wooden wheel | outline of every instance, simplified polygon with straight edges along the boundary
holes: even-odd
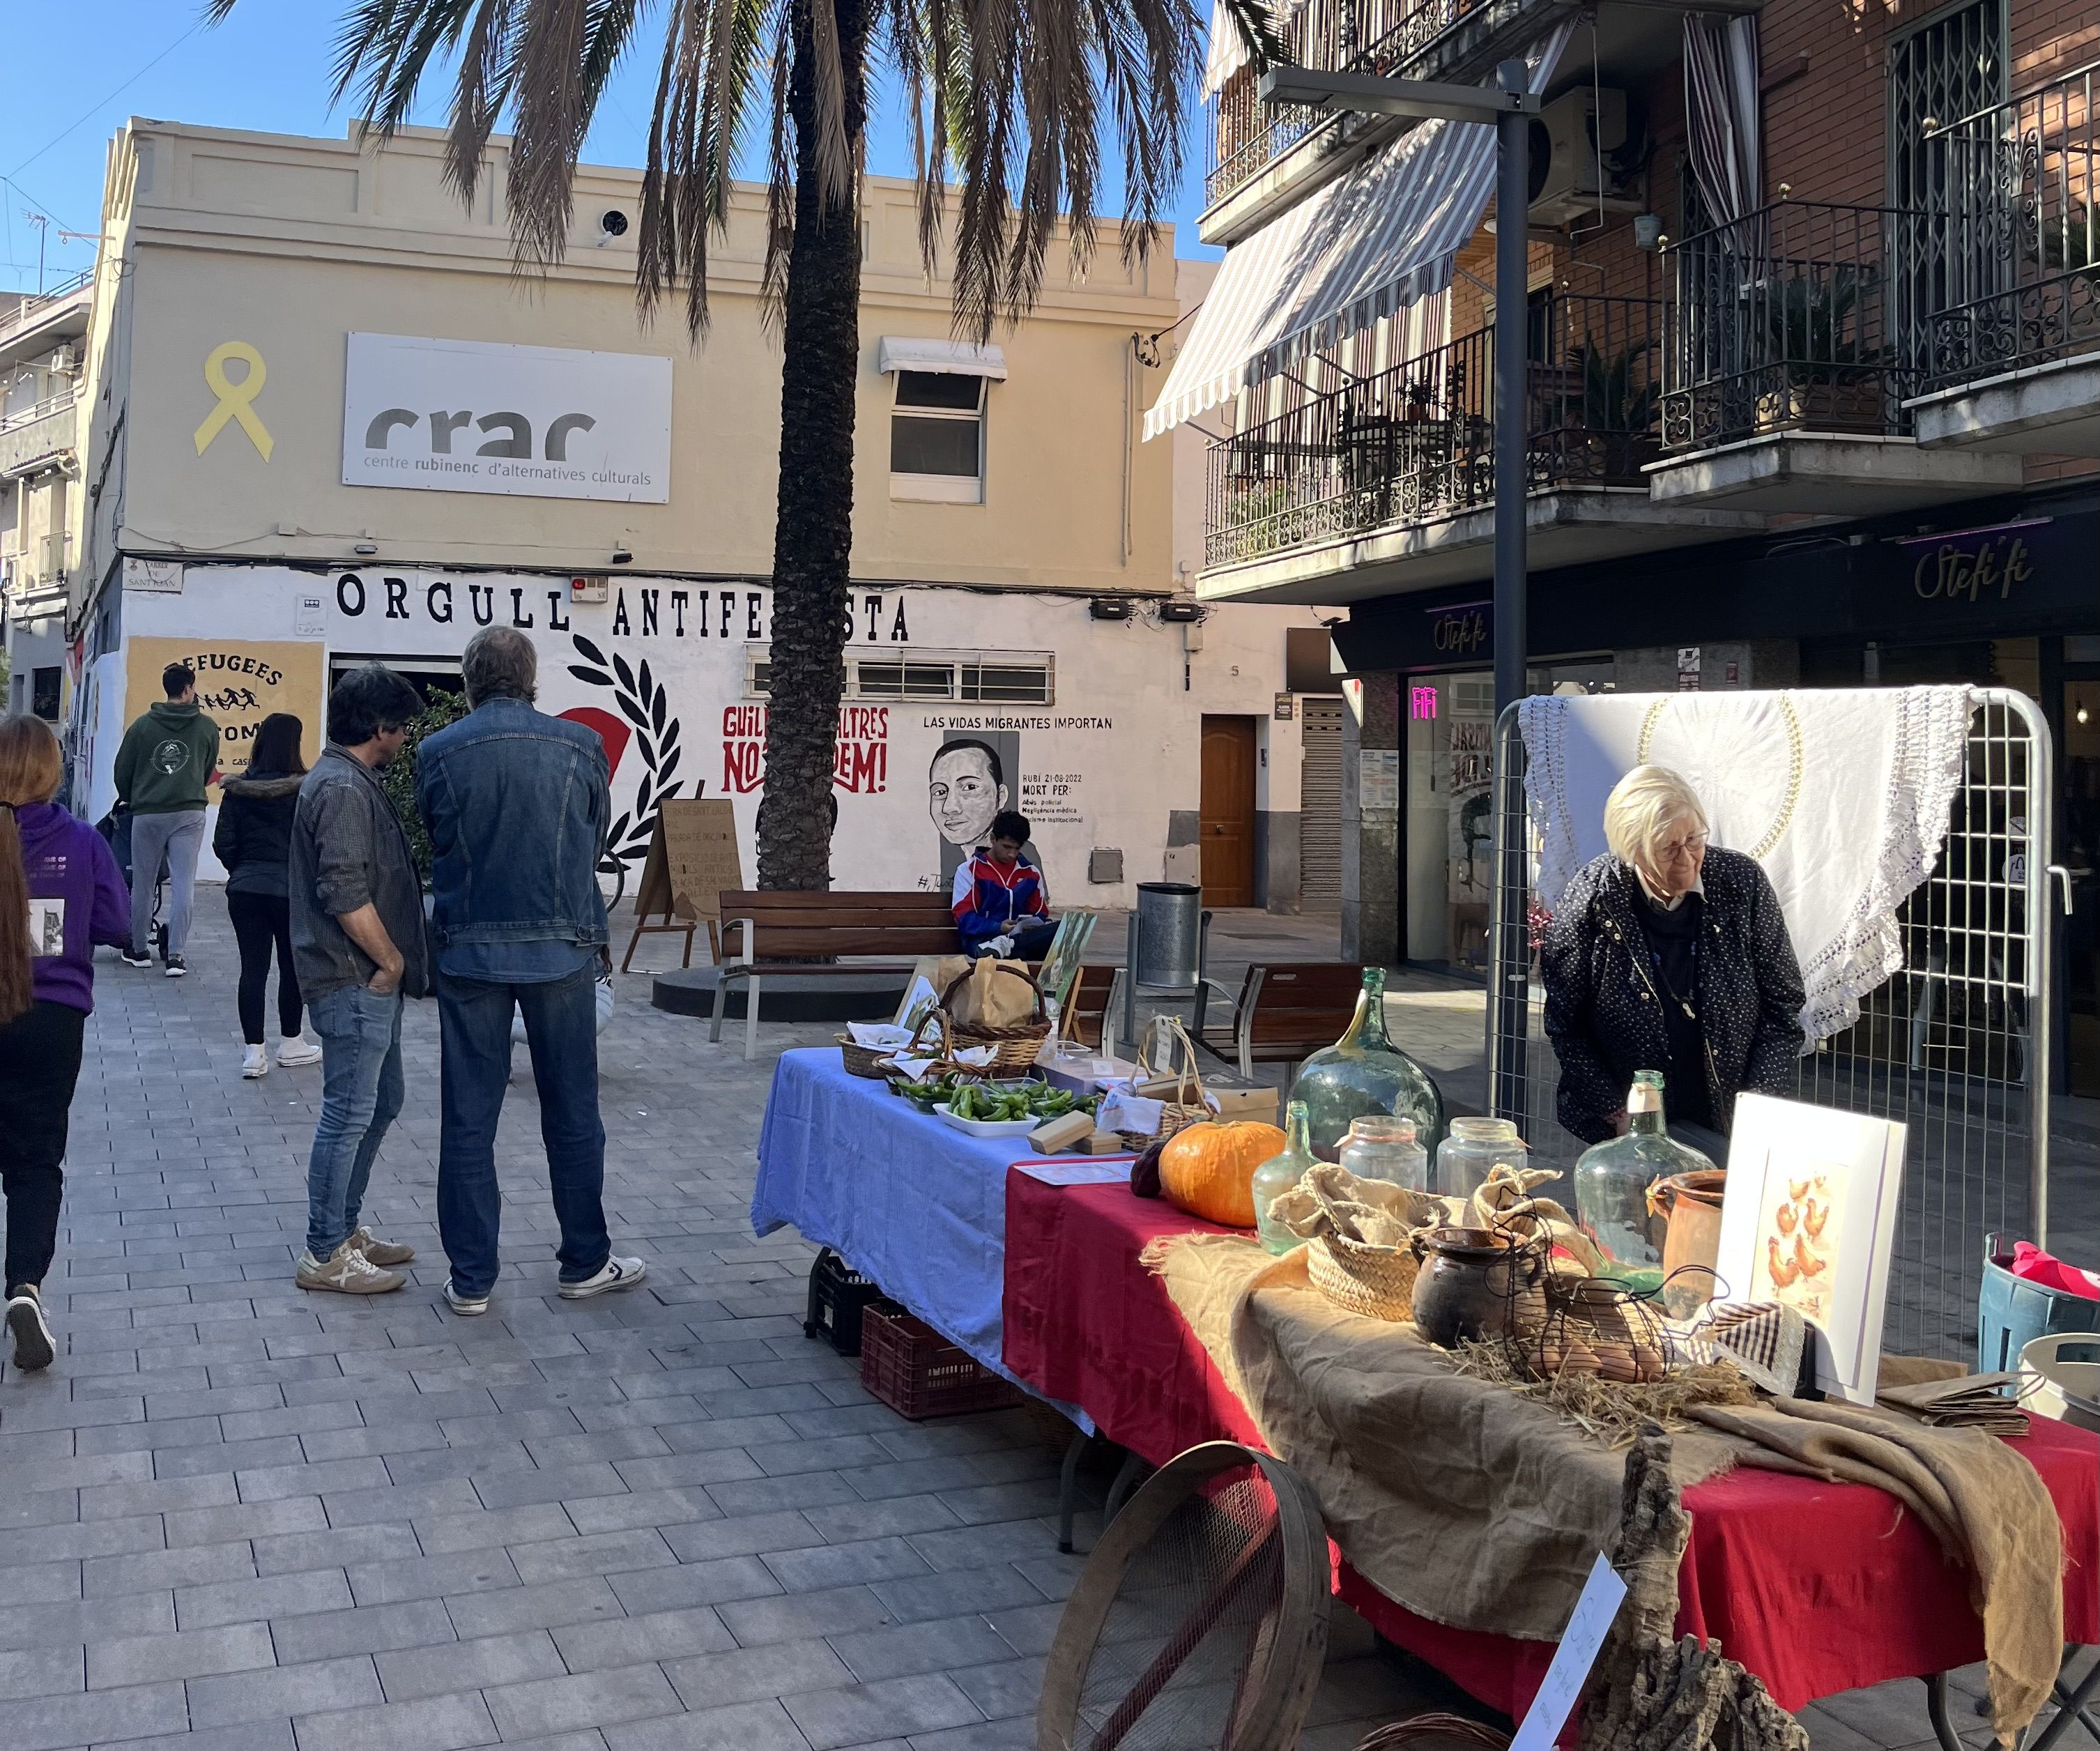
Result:
[[[1107,1527],[1070,1598],[1049,1654],[1038,1716],[1038,1751],[1288,1751],[1295,1743],[1321,1670],[1328,1633],[1331,1584],[1327,1541],[1317,1502],[1308,1484],[1286,1465],[1236,1443],[1218,1441],[1186,1450],[1154,1475]]]

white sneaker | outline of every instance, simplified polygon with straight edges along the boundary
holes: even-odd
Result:
[[[303,1252],[297,1263],[296,1282],[302,1290],[321,1290],[360,1295],[382,1293],[400,1289],[408,1280],[401,1273],[373,1265],[346,1239],[324,1261],[315,1259],[310,1251]]]
[[[639,1258],[623,1258],[610,1255],[605,1264],[592,1276],[573,1283],[564,1281],[558,1283],[558,1294],[562,1299],[582,1299],[629,1287],[642,1281],[646,1271],[644,1261]]]
[[[462,1317],[473,1317],[485,1314],[489,1308],[490,1298],[488,1295],[469,1296],[457,1290],[448,1277],[443,1288],[443,1298],[456,1313]]]
[[[241,1073],[245,1079],[258,1079],[266,1075],[270,1066],[265,1048],[260,1044],[249,1044],[245,1047]]]
[[[39,1296],[34,1289],[24,1287],[7,1302],[4,1321],[12,1340],[12,1362],[18,1372],[33,1372],[48,1367],[55,1356],[55,1342],[42,1309]]]
[[[277,1062],[280,1066],[289,1068],[309,1065],[320,1061],[323,1053],[320,1046],[306,1039],[302,1034],[285,1038],[280,1043],[277,1054]]]

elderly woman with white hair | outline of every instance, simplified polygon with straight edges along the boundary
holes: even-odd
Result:
[[[1696,794],[1677,772],[1652,764],[1630,770],[1607,798],[1604,823],[1608,849],[1571,880],[1542,945],[1546,1030],[1560,1061],[1557,1113],[1561,1125],[1588,1144],[1626,1129],[1626,1096],[1635,1070],[1662,1071],[1670,1131],[1722,1160],[1736,1096],[1745,1090],[1784,1095],[1793,1091],[1802,1041],[1802,979],[1773,886],[1750,856],[1709,845],[1709,822]]]

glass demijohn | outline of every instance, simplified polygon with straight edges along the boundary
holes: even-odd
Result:
[[[1290,1100],[1304,1103],[1309,1116],[1311,1146],[1320,1159],[1335,1162],[1352,1120],[1363,1115],[1412,1118],[1424,1147],[1433,1149],[1443,1134],[1445,1118],[1441,1095],[1425,1068],[1393,1045],[1387,1033],[1383,1009],[1384,970],[1369,966],[1362,973],[1362,989],[1353,1017],[1340,1040],[1306,1058],[1290,1089]]]
[[[1574,1174],[1577,1220],[1605,1256],[1608,1273],[1639,1291],[1652,1291],[1661,1282],[1665,1220],[1650,1211],[1648,1189],[1657,1180],[1700,1170],[1712,1171],[1715,1165],[1705,1153],[1668,1136],[1665,1114],[1663,1074],[1645,1070],[1636,1072],[1626,1102],[1627,1132],[1590,1147],[1577,1160]]]
[[[1447,1197],[1470,1197],[1498,1164],[1523,1169],[1529,1158],[1529,1149],[1512,1120],[1483,1117],[1462,1117],[1452,1121],[1449,1133],[1436,1151],[1436,1191]]]
[[[1427,1191],[1427,1153],[1417,1139],[1417,1127],[1413,1118],[1363,1116],[1354,1120],[1339,1151],[1339,1163],[1358,1179],[1382,1180],[1416,1191]]]
[[[1304,1244],[1303,1238],[1269,1218],[1272,1201],[1295,1188],[1305,1171],[1320,1163],[1309,1145],[1308,1109],[1303,1101],[1292,1100],[1287,1110],[1285,1151],[1258,1166],[1252,1176],[1251,1192],[1261,1242],[1268,1251],[1279,1255]]]

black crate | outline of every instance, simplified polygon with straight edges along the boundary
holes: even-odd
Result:
[[[852,1269],[834,1250],[827,1247],[821,1250],[810,1272],[805,1332],[806,1339],[824,1339],[840,1356],[851,1357],[860,1355],[863,1308],[883,1295],[880,1286]]]

